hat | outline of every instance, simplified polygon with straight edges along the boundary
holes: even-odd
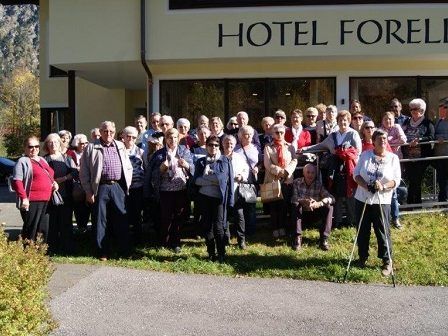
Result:
[[[441,99],[439,105],[439,106],[443,106],[442,105],[447,108],[448,108],[448,97],[444,97],[446,98]]]
[[[277,110],[275,113],[275,117],[281,117],[285,119],[286,119],[286,115],[284,111],[280,110]]]

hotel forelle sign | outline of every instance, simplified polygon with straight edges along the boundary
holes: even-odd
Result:
[[[370,45],[396,46],[409,45],[439,45],[448,43],[448,17],[444,18],[425,17],[421,18],[413,18],[355,19],[340,19],[333,22],[314,20],[302,20],[298,19],[271,21],[240,22],[232,25],[219,22],[217,32],[217,44],[219,48],[226,47],[280,47],[285,46],[289,47],[312,46],[320,47],[327,46],[336,46],[341,47],[351,45],[365,46]]]

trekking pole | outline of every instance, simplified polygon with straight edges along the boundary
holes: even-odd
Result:
[[[353,247],[350,255],[349,260],[345,273],[343,281],[345,284],[349,270],[350,266],[353,256],[356,245],[357,239],[360,231],[361,225],[364,215],[367,203],[367,198],[364,203],[363,209],[361,215],[358,226],[355,238],[354,237]]]
[[[395,277],[393,263],[390,250],[389,242],[389,238],[385,222],[385,215],[384,215],[382,206],[380,198],[379,191],[377,191],[378,200],[379,204],[380,211],[382,224],[383,226],[384,232],[386,239],[386,244],[387,252],[390,264],[392,270],[391,273],[393,285],[394,289],[396,287],[395,282]]]

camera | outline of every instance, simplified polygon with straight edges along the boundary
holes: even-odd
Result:
[[[369,192],[373,194],[376,193],[377,190],[374,182],[372,182],[367,185],[367,189]]]

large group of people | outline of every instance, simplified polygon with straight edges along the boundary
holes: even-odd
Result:
[[[273,239],[290,237],[293,250],[301,250],[303,226],[315,222],[319,224],[319,247],[325,251],[330,249],[329,238],[332,229],[342,226],[361,226],[358,237],[359,265],[367,261],[371,224],[378,240],[378,257],[383,260],[383,274],[390,274],[392,244],[389,232],[390,225],[400,228],[398,200],[402,174],[408,177],[407,203],[421,203],[422,179],[427,164],[433,164],[437,170],[440,203],[447,201],[448,183],[448,160],[413,160],[427,157],[448,155],[448,124],[447,115],[448,99],[441,100],[439,107],[439,117],[434,124],[426,115],[426,103],[417,97],[409,102],[410,117],[403,114],[399,99],[392,99],[389,110],[383,112],[378,128],[372,119],[363,114],[360,101],[352,101],[349,110],[338,110],[336,106],[320,104],[305,110],[295,109],[288,114],[281,109],[262,119],[259,134],[245,111],[240,111],[226,123],[219,117],[200,115],[193,125],[186,117],[175,122],[171,116],[152,113],[148,124],[145,116],[135,117],[135,124],[118,131],[113,121],[104,121],[87,136],[83,134],[72,135],[65,130],[47,135],[43,146],[44,156],[39,156],[40,147],[39,138],[29,137],[24,144],[24,156],[19,159],[14,169],[13,186],[17,195],[17,205],[23,219],[22,238],[34,240],[39,233],[48,244],[50,253],[70,253],[74,252],[72,218],[74,212],[79,231],[85,232],[90,218],[94,232],[94,240],[99,258],[106,261],[115,249],[122,257],[130,254],[133,245],[145,240],[142,222],[152,222],[159,245],[181,252],[181,230],[186,223],[192,222],[196,233],[205,239],[209,259],[224,262],[231,235],[236,237],[239,248],[244,249],[256,230],[256,197],[260,184],[279,182],[282,198],[264,203],[263,210],[269,214]],[[63,204],[53,204],[52,195],[57,192],[62,196]],[[233,222],[235,230],[229,230],[229,222]],[[399,159],[410,159],[400,166]]]

